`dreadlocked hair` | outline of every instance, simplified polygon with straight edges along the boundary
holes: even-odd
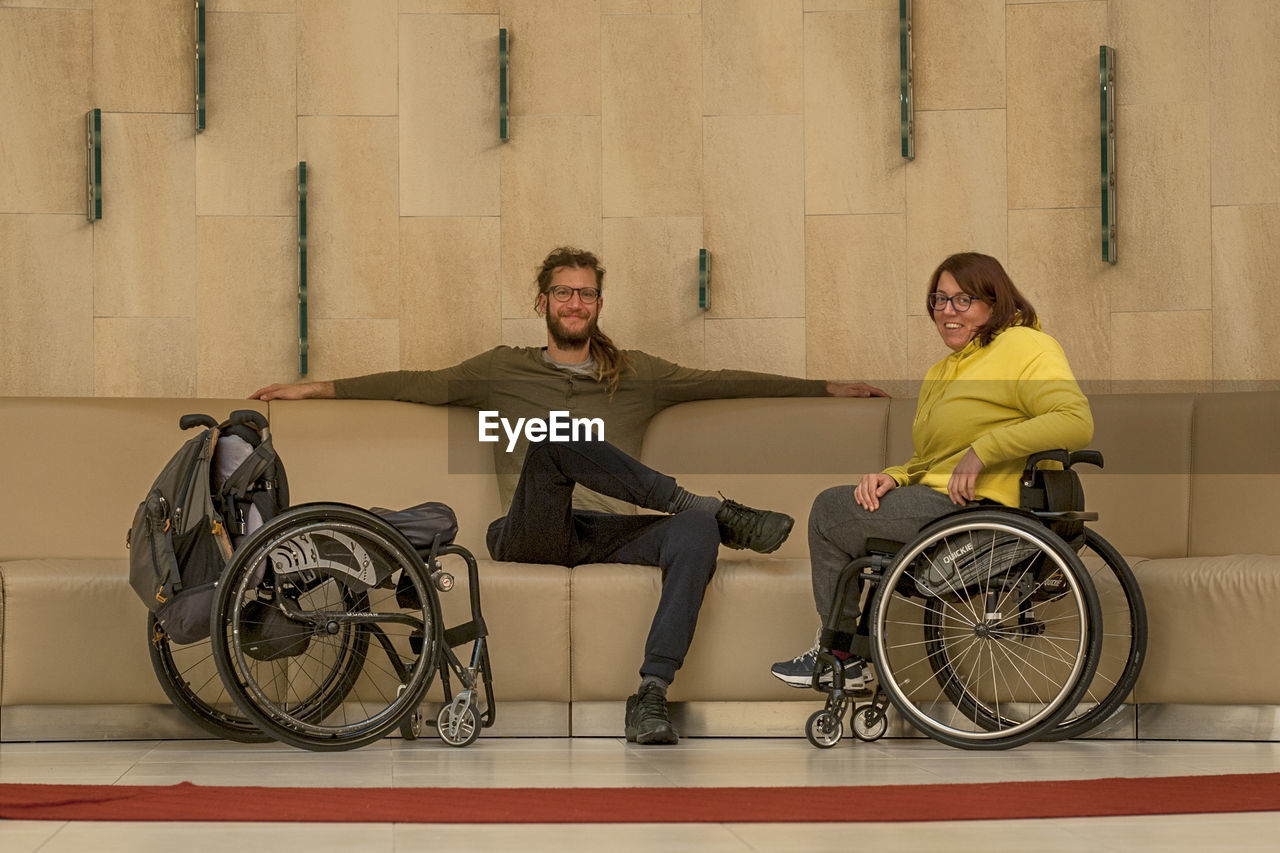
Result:
[[[602,296],[605,270],[595,255],[589,251],[568,247],[560,247],[553,250],[544,260],[537,275],[538,297],[547,296],[547,310],[551,311],[549,290],[554,271],[561,267],[591,269],[594,274],[597,288]],[[606,334],[597,327],[593,331],[589,340],[589,354],[597,364],[596,379],[606,384],[611,399],[620,383],[621,374],[627,363],[626,357]],[[539,302],[535,297],[535,308]]]

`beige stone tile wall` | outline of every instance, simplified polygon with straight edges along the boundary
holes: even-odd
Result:
[[[93,226],[93,308],[97,318],[132,317],[195,317],[195,185],[192,179],[195,151],[189,115],[146,113],[103,113],[102,134],[111,144],[104,150],[104,217]]]
[[[193,102],[194,70],[193,52],[194,26],[193,3],[189,0],[93,0],[93,81],[95,88],[95,105],[105,111],[134,112],[168,112],[189,111]]]
[[[196,396],[197,338],[194,314],[183,317],[96,317],[93,323],[93,342],[94,394],[98,396],[128,397],[143,396],[170,397]]]
[[[598,115],[577,116],[533,116],[512,118],[512,140],[502,148],[501,265],[501,304],[504,317],[519,318],[532,316],[536,272],[550,248],[572,244],[587,249],[600,246],[602,230],[601,123]]]
[[[803,109],[803,18],[801,0],[702,0],[702,28],[704,108],[706,114],[713,116],[729,115],[800,114]]]
[[[0,7],[0,129],[0,213],[86,213],[84,169],[85,113],[93,107],[91,61],[93,19],[91,11]]]
[[[401,15],[399,30],[399,114],[398,118],[400,209],[401,216],[499,216],[501,205],[501,144],[495,131],[499,123],[497,62],[499,18],[495,15]]]
[[[1280,228],[1280,3],[1269,0],[914,0],[916,159],[900,157],[898,0],[214,0],[207,2],[207,129],[194,132],[193,18],[190,0],[0,0],[0,395],[241,396],[266,383],[299,379],[297,162],[308,161],[309,378],[449,365],[491,345],[540,345],[545,326],[532,310],[533,273],[549,248],[568,243],[599,252],[608,271],[602,326],[618,341],[691,366],[759,368],[824,378],[872,380],[904,395],[944,353],[922,303],[927,276],[947,253],[975,249],[997,255],[1032,301],[1091,391],[1280,386],[1280,347],[1267,322]],[[1117,49],[1119,263],[1101,259],[1098,48]],[[86,221],[84,114],[103,110],[104,219]],[[510,32],[510,142],[498,139],[498,28]],[[713,253],[711,308],[698,306],[698,253]]]
[[[1280,69],[1276,47],[1280,42],[1280,11],[1271,0],[1214,0],[1210,7],[1210,62],[1208,66],[1211,102],[1213,205],[1275,203],[1280,196],[1280,89]]]
[[[698,304],[699,251],[702,247],[703,225],[701,217],[606,218],[602,246],[606,277],[602,326],[619,347],[643,349],[692,367],[707,367],[707,347],[704,341],[705,314]]]
[[[1112,281],[1112,309],[1116,311],[1175,311],[1211,309],[1210,254],[1210,134],[1208,105],[1195,103],[1125,106],[1117,133],[1118,163],[1119,251],[1125,263],[1117,264]]]
[[[277,14],[207,12],[206,17],[207,60],[206,65],[206,129],[196,137],[195,179],[198,215],[247,216],[293,216],[296,210],[297,120],[297,24],[295,14]]]
[[[93,349],[93,284],[92,275],[93,231],[82,215],[0,214],[0,343],[0,390],[9,395],[93,396],[94,390]]]
[[[398,0],[363,0],[359,3],[334,3],[329,0],[297,0],[298,47],[297,78],[299,115],[371,115],[388,116],[397,114],[398,42]]]
[[[704,223],[706,246],[713,255],[713,297],[709,316],[719,318],[746,317],[800,317],[804,312],[803,122],[800,116],[721,116],[704,120]]]
[[[947,110],[916,113],[916,157],[906,172],[907,281],[926,283],[940,260],[958,251],[980,251],[1002,259],[1007,256],[1008,194],[1007,188],[1006,119],[1005,110]],[[925,312],[923,299],[907,303],[908,314]]]
[[[696,15],[617,15],[604,18],[602,33],[602,58],[603,212],[605,217],[701,215],[702,206],[701,177],[703,158],[700,18]]]
[[[1007,120],[1008,142],[1008,205],[1010,209],[1087,207],[1099,204],[1099,130],[1098,47],[1106,42],[1106,2],[1077,2],[1052,6],[1013,6],[1008,9],[1009,29],[1008,61],[1009,71]],[[1057,32],[1057,38],[1047,42],[1036,35],[1046,30]]]
[[[806,288],[806,353],[811,376],[834,379],[874,378],[882,387],[889,380],[899,384],[890,393],[913,393],[903,382],[911,377],[908,371],[907,308],[910,301],[923,302],[924,287],[909,287],[906,275],[906,222],[903,214],[877,215],[806,216],[805,248]]]
[[[1089,208],[1064,208],[1009,211],[1009,248],[1005,266],[1011,277],[1036,308],[1042,328],[1061,343],[1078,380],[1089,383],[1090,388],[1104,388],[1111,375],[1111,359],[1109,282],[1116,271],[1108,264],[1101,263],[1095,239],[1099,229],[1097,211]]]
[[[500,221],[498,217],[402,217],[400,231],[399,356],[388,369],[436,369],[451,365],[502,342],[501,306],[494,296],[499,290],[500,256]]]
[[[240,397],[271,383],[299,378],[298,340],[297,239],[296,223],[288,217],[202,216],[197,218],[196,393],[202,397]],[[319,349],[318,338],[310,346]]]
[[[917,110],[989,109],[1006,107],[1006,17],[1012,19],[1018,10],[1005,8],[1005,0],[916,0],[913,4],[913,37],[915,52],[915,101]]]
[[[1273,288],[1261,284],[1274,279],[1280,267],[1280,204],[1214,207],[1213,212],[1213,261],[1212,324],[1213,378],[1221,383],[1275,381],[1280,363],[1280,337],[1275,334]]]
[[[390,318],[399,317],[399,234],[396,121],[393,117],[315,116],[298,118],[298,158],[307,163],[308,269],[309,313],[317,319]]]
[[[1210,311],[1137,311],[1133,312],[1114,312],[1111,317],[1112,346],[1111,389],[1118,393],[1181,391],[1208,391],[1212,389],[1212,319]]]
[[[900,115],[890,107],[899,98],[899,18],[896,8],[805,14],[805,105],[804,120],[805,214],[902,213],[905,209],[905,176],[908,163],[901,156]]]
[[[707,320],[705,327],[707,359],[708,367],[715,369],[733,368],[800,376],[804,372],[805,354],[803,343],[805,322],[803,318],[763,318],[759,319],[737,319]]]

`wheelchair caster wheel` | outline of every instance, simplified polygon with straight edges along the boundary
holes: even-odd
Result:
[[[855,737],[864,742],[873,742],[883,737],[887,730],[888,724],[885,712],[873,704],[867,704],[854,709],[851,718],[852,730]]]
[[[479,737],[480,727],[474,708],[467,706],[460,715],[455,715],[452,705],[447,705],[441,711],[437,720],[437,726],[442,740],[450,746],[463,747],[470,745]]]
[[[819,748],[829,748],[838,743],[843,734],[843,722],[839,716],[825,709],[813,713],[809,718],[806,724],[806,735],[811,744]]]
[[[414,711],[402,720],[400,726],[400,731],[403,739],[410,741],[415,740],[420,736],[423,722],[421,713],[418,711]]]

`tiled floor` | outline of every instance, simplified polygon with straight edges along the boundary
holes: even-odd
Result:
[[[885,740],[871,745],[846,741],[827,751],[814,750],[804,739],[689,739],[672,748],[638,748],[617,739],[482,739],[468,749],[452,749],[431,738],[412,743],[391,739],[352,753],[310,754],[279,745],[246,746],[214,741],[0,744],[0,782],[128,784],[243,784],[296,786],[590,786],[876,785],[880,784],[1005,781],[1261,772],[1280,772],[1280,744],[1104,741],[1035,744],[1004,753],[961,752],[926,740]],[[516,850],[525,851],[720,851],[981,850],[985,851],[1280,850],[1280,812],[1230,815],[894,824],[501,825],[419,824],[253,824],[0,822],[0,848],[4,853],[102,851],[316,851]],[[842,814],[874,812],[875,802],[814,803]]]

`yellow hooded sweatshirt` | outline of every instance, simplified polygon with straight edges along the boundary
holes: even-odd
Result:
[[[984,347],[976,340],[932,366],[923,381],[912,429],[914,454],[906,464],[884,469],[899,485],[924,484],[945,494],[953,470],[970,446],[985,465],[976,482],[976,496],[1014,507],[1020,503],[1019,478],[1027,456],[1038,451],[1060,448],[1076,450],[1086,447],[1093,435],[1093,423],[1088,401],[1079,388],[1060,344],[1037,328],[1013,325],[997,335]]]

